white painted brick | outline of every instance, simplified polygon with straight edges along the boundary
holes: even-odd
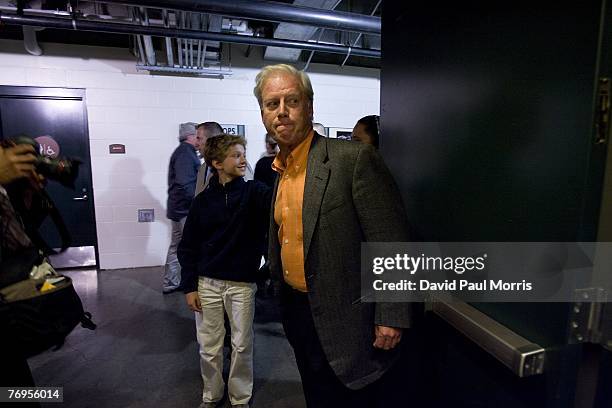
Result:
[[[93,139],[95,140],[90,140],[90,154],[92,158],[95,157],[105,157],[109,155],[109,151],[108,147],[109,143],[105,140],[99,140]]]
[[[214,80],[208,83],[209,87],[207,92],[213,94],[225,95],[229,94],[248,95],[252,95],[253,88],[254,86],[254,82],[246,80],[242,80],[231,78],[227,78],[220,80]]]
[[[179,123],[190,122],[200,123],[205,121],[212,120],[208,114],[208,110],[199,108],[193,109],[172,109],[172,114],[171,119],[175,124],[175,130],[173,130],[174,137],[178,137],[178,133]]]
[[[93,71],[89,71],[69,70],[67,73],[67,82],[69,87],[86,88],[112,88],[111,83],[111,78],[115,78],[122,74],[116,73]]]
[[[108,177],[100,177],[98,181],[98,176],[94,176],[94,183],[93,183],[95,203],[96,206],[111,206],[115,205],[115,199],[113,191],[110,188],[110,184],[108,181]]]
[[[222,96],[218,94],[204,93],[194,93],[192,96],[192,108],[196,110],[201,113],[202,110],[214,108],[218,107],[220,103]]]
[[[125,74],[121,82],[123,85],[122,89],[128,89],[149,90],[155,78],[151,76],[147,73],[130,74]]]
[[[88,106],[132,106],[136,107],[151,106],[158,106],[158,98],[156,93],[151,91],[122,90],[96,89],[89,89],[87,93],[87,102]]]
[[[131,107],[120,107],[98,106],[88,107],[88,121],[93,124],[102,123],[131,124],[137,123],[138,109]],[[93,138],[99,138],[95,133]]]
[[[147,249],[147,243],[149,236],[145,237],[123,237],[117,238],[117,246],[120,252],[125,253],[129,253],[137,255],[146,253]]]
[[[139,188],[132,189],[131,193],[132,195],[129,201],[137,205],[141,208],[162,208],[162,199],[165,200],[166,194],[164,186],[143,186]]]
[[[165,76],[149,75],[147,82],[147,89],[153,91],[171,91],[175,90],[174,82],[175,84],[175,78],[170,76]]]
[[[66,87],[67,83],[66,78],[66,71],[62,69],[50,69],[30,68],[26,68],[26,74],[27,82],[29,86],[36,86],[59,87]]]
[[[243,95],[222,95],[220,106],[226,109],[230,110],[251,111],[256,111],[259,115],[260,109],[257,100],[254,96],[250,95],[249,96]]]
[[[179,77],[174,77],[174,90],[181,92],[202,92],[209,93],[209,83],[219,80],[208,78]]]
[[[188,92],[172,92],[162,91],[157,93],[157,97],[160,107],[177,108],[191,108],[192,104],[192,94]]]
[[[137,110],[137,120],[139,124],[154,125],[164,124],[168,122],[168,119],[172,117],[173,110],[168,108],[148,108],[144,107]],[[178,131],[177,129],[177,137],[178,135]],[[176,124],[178,130],[178,125],[177,125]]]
[[[134,264],[134,258],[131,254],[111,253],[100,253],[100,269],[116,269],[136,267]]]
[[[332,127],[347,128],[352,129],[357,121],[361,117],[360,114],[349,115],[321,114],[317,114],[316,119],[318,122],[323,123],[325,127]]]
[[[376,89],[355,87],[349,88],[337,86],[329,86],[321,87],[315,90],[315,99],[320,98],[347,101],[345,100],[354,101],[368,101],[377,98],[380,92]]]
[[[116,222],[112,223],[112,235],[114,238],[125,237],[139,237],[137,236],[145,237],[149,236],[151,227],[149,225],[153,223],[139,223],[135,221],[133,222]]]
[[[317,118],[319,112],[326,113],[337,111],[339,110],[338,107],[339,104],[337,100],[323,99],[317,99],[314,103],[314,117]],[[358,119],[362,116],[363,106],[363,102],[343,101],[341,104],[342,112],[348,114],[353,115]],[[321,122],[325,127],[328,124]]]
[[[38,67],[38,58],[26,52],[23,45],[23,41],[19,40],[0,40],[0,66],[11,66],[24,68],[25,67]]]
[[[99,237],[98,242],[98,249],[99,253],[101,256],[108,253],[115,253],[117,250],[116,240],[111,237]]]
[[[138,221],[138,207],[130,205],[124,206],[117,206],[113,207],[113,216],[115,222],[129,222]]]
[[[0,81],[2,85],[11,85],[22,86],[27,84],[26,77],[26,73],[24,69],[16,67],[8,66],[0,66]],[[2,64],[2,60],[0,60],[0,64]]]
[[[96,206],[95,209],[95,215],[96,221],[101,223],[104,222],[113,222],[113,208],[109,206]]]

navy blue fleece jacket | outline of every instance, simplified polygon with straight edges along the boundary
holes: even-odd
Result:
[[[271,204],[272,189],[259,181],[245,181],[241,176],[221,186],[216,175],[211,179],[207,188],[195,198],[189,212],[178,249],[178,258],[181,265],[182,288],[185,293],[196,291],[199,276],[242,282],[254,282],[265,247],[265,239],[269,224],[269,216]]]

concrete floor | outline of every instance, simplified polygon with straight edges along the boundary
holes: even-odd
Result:
[[[89,407],[197,407],[201,401],[202,384],[200,375],[193,313],[188,310],[182,293],[161,295],[161,267],[105,271],[86,270],[69,272],[86,310],[91,312],[98,327],[94,332],[78,326],[67,339],[63,348],[56,352],[46,352],[29,360],[37,386],[64,386],[64,407],[84,408]],[[284,335],[274,300],[258,297],[255,318],[255,380],[252,407],[300,408],[305,406],[300,380],[291,349]],[[47,404],[52,408],[58,404]]]

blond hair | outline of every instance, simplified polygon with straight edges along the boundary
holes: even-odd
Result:
[[[255,80],[256,84],[254,88],[253,92],[258,101],[260,107],[261,109],[263,104],[262,97],[262,91],[265,81],[273,74],[283,73],[291,75],[297,78],[300,85],[301,89],[312,105],[314,94],[310,80],[307,74],[302,71],[297,70],[295,67],[287,64],[278,64],[276,65],[269,65],[264,67],[257,75]]]
[[[246,150],[246,141],[244,137],[235,135],[223,134],[208,138],[205,143],[204,156],[206,164],[214,170],[213,161],[223,162],[227,156],[230,148],[234,145],[239,144],[243,146]]]

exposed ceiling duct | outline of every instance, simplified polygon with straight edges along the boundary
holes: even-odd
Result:
[[[36,32],[41,30],[44,28],[37,27],[23,26],[24,46],[26,50],[29,53],[33,55],[38,56],[42,55],[42,50],[38,43],[36,36]]]
[[[0,22],[7,24],[22,25],[63,29],[129,34],[137,34],[176,38],[197,39],[265,46],[275,46],[333,53],[344,54],[348,53],[348,47],[335,44],[330,44],[256,37],[251,37],[232,34],[205,32],[183,29],[147,26],[140,26],[132,24],[112,23],[75,18],[66,18],[35,16],[19,16],[15,14],[9,14],[1,13]],[[353,48],[350,54],[374,58],[380,58],[380,51],[360,48]]]
[[[269,58],[278,59],[276,55],[290,55],[285,60],[297,61],[303,49],[311,52],[307,65],[315,51],[326,55],[341,54],[345,60],[354,55],[352,61],[380,59],[379,47],[356,46],[337,36],[367,32],[369,37],[380,38],[380,18],[360,14],[328,10],[339,4],[341,0],[297,0],[298,5],[267,1],[171,0],[162,2],[155,0],[110,0],[73,2],[52,0],[33,0],[29,2],[17,2],[17,6],[30,8],[17,8],[12,0],[0,0],[0,22],[6,26],[23,26],[23,38],[29,53],[43,52],[37,45],[34,29],[49,28],[45,36],[66,30],[96,33],[109,33],[108,37],[85,35],[86,38],[123,38],[109,34],[128,34],[133,36],[129,46],[138,59],[137,68],[147,71],[221,75],[228,74],[229,70],[221,71],[221,43],[232,43],[268,47],[266,53]],[[66,39],[80,43],[81,36],[63,35]],[[290,28],[285,36],[279,35],[285,27]],[[321,42],[322,33],[337,35],[324,37]],[[304,4],[328,8],[305,7]],[[314,33],[319,33],[317,40],[312,39]],[[276,36],[285,38],[272,38],[276,26]],[[0,37],[8,30],[0,30]],[[280,21],[279,25],[267,21]]]
[[[281,39],[293,39],[307,41],[311,39],[319,29],[318,27],[292,23],[280,23],[276,28],[274,32],[274,37]],[[264,54],[264,59],[281,60],[294,62],[298,60],[302,50],[274,47],[267,47]],[[294,6],[302,6],[306,5],[323,9],[333,10],[339,4],[341,0],[295,0],[293,3]]]
[[[276,22],[296,23],[337,30],[342,30],[381,35],[381,18],[365,15],[292,5],[271,1],[225,0],[103,0],[104,2],[163,9],[171,9],[222,15],[242,19],[251,19]]]

